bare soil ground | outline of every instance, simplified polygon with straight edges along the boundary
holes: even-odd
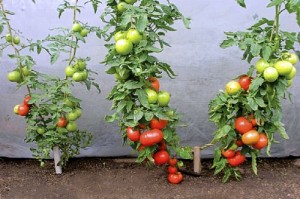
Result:
[[[250,160],[240,168],[244,171],[243,178],[240,182],[233,179],[229,182],[224,184],[221,181],[221,176],[213,176],[213,171],[209,169],[213,160],[202,160],[203,168],[200,177],[195,177],[184,174],[184,181],[178,185],[172,185],[167,182],[167,175],[165,167],[157,167],[149,168],[132,162],[132,160],[125,159],[93,158],[72,159],[64,170],[62,175],[56,175],[54,170],[52,161],[48,161],[46,167],[40,169],[39,164],[36,160],[26,159],[10,159],[2,158],[0,161],[0,199],[50,199],[54,198],[67,199],[93,199],[97,198],[120,199],[125,199],[129,198],[138,199],[158,198],[177,199],[181,198],[202,199],[233,199],[237,198],[258,199],[300,199],[300,168],[295,163],[296,159],[262,159],[258,160],[258,167],[259,175],[255,176],[251,171]],[[187,167],[193,162],[186,162]]]

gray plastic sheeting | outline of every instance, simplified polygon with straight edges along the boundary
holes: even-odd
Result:
[[[163,53],[158,55],[161,60],[170,64],[178,75],[174,81],[166,77],[161,80],[161,89],[166,90],[172,93],[171,106],[176,108],[184,114],[183,121],[187,123],[188,127],[178,129],[183,145],[190,146],[201,146],[210,142],[215,126],[208,121],[208,102],[214,97],[220,89],[224,89],[226,83],[231,79],[247,71],[248,64],[241,60],[242,53],[238,48],[222,49],[218,46],[224,38],[223,32],[230,31],[244,30],[254,23],[254,16],[273,18],[273,9],[265,9],[269,1],[248,1],[247,9],[240,8],[234,0],[225,2],[221,0],[205,1],[185,1],[173,0],[183,13],[193,19],[190,30],[186,30],[181,23],[175,23],[178,31],[168,33],[165,39],[171,44],[173,48],[166,48]],[[88,35],[87,44],[78,49],[81,57],[89,56],[93,59],[88,66],[99,73],[97,80],[101,85],[102,93],[98,95],[95,90],[88,92],[81,84],[75,84],[74,91],[75,95],[82,99],[83,115],[79,122],[79,128],[93,132],[94,136],[92,145],[87,149],[82,151],[81,156],[115,156],[132,155],[130,147],[122,146],[121,136],[118,134],[119,130],[116,124],[109,124],[104,122],[104,116],[110,112],[111,102],[105,99],[114,84],[113,76],[105,74],[105,66],[100,64],[107,51],[103,46],[104,42],[93,35]],[[9,157],[32,157],[29,149],[30,145],[24,142],[25,126],[25,120],[13,113],[14,105],[20,103],[26,91],[24,89],[16,90],[16,84],[6,81],[6,73],[14,68],[14,63],[4,56],[1,61],[1,68],[0,79],[2,79],[0,93],[1,104],[0,111],[0,156]],[[5,6],[16,13],[11,19],[11,23],[14,28],[21,30],[26,37],[36,39],[43,39],[48,33],[48,29],[60,26],[71,27],[71,16],[66,13],[58,20],[56,8],[61,1],[38,1],[35,5],[29,0],[14,0],[12,1],[4,1]],[[293,104],[287,100],[283,102],[284,122],[290,138],[287,142],[279,138],[281,144],[274,144],[272,148],[272,155],[276,157],[293,155],[300,156],[300,135],[298,131],[300,127],[299,116],[300,108],[300,98],[299,87],[300,79],[298,73],[290,90],[293,95]],[[65,62],[59,61],[54,65],[50,65],[49,58],[45,53],[40,56],[34,56],[38,64],[36,69],[64,77]],[[87,7],[79,16],[80,20],[95,25],[100,24],[99,17],[93,14],[91,7]],[[282,19],[282,26],[286,29],[292,31],[299,31],[293,16],[284,15]],[[213,147],[202,152],[204,157],[212,157]]]

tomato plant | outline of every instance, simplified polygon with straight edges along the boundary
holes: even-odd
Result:
[[[270,148],[275,141],[275,134],[278,133],[284,140],[289,138],[281,121],[282,117],[282,107],[281,102],[288,94],[288,87],[292,85],[292,79],[295,78],[296,70],[295,64],[297,63],[299,54],[295,46],[299,45],[300,39],[300,33],[285,31],[280,29],[280,15],[286,11],[289,13],[296,13],[298,25],[300,25],[300,18],[299,1],[281,0],[271,0],[267,7],[274,8],[275,12],[274,21],[263,17],[245,31],[231,32],[226,32],[226,38],[221,44],[221,48],[227,48],[236,45],[244,52],[242,59],[251,64],[246,73],[231,81],[226,86],[226,92],[220,91],[216,97],[209,102],[209,120],[217,125],[217,129],[214,133],[214,137],[211,143],[220,145],[214,150],[214,162],[212,168],[215,168],[215,174],[224,173],[223,182],[226,182],[232,175],[237,179],[241,179],[241,174],[236,167],[241,165],[245,160],[247,153],[251,158],[253,172],[257,175],[257,166],[256,159],[260,154],[262,149],[266,148],[267,155],[270,155]],[[228,158],[222,153],[222,149],[228,149],[235,143],[238,147],[233,157]],[[245,0],[236,0],[242,7],[246,7]],[[239,92],[239,86],[248,92]],[[252,65],[251,63],[255,57],[258,61]]]
[[[78,21],[77,16],[83,6],[78,4],[77,0],[72,3],[64,1],[58,8],[60,18],[62,13],[69,10],[73,13],[73,19],[71,27],[66,28],[62,27],[52,30],[57,31],[55,35],[48,35],[45,39],[35,41],[21,37],[21,31],[15,30],[10,23],[11,19],[9,19],[14,13],[5,9],[2,0],[0,3],[0,15],[2,23],[0,25],[0,33],[7,31],[5,37],[5,43],[1,45],[1,54],[7,48],[11,48],[14,54],[8,54],[8,57],[16,61],[16,68],[7,74],[8,81],[16,82],[18,87],[25,86],[28,92],[22,104],[14,107],[14,112],[25,117],[27,123],[25,141],[35,143],[31,149],[33,156],[40,160],[42,165],[44,165],[43,159],[50,158],[51,152],[54,146],[58,146],[61,153],[61,160],[60,165],[65,165],[69,158],[79,154],[81,148],[87,147],[91,142],[92,134],[85,131],[79,130],[75,121],[80,117],[81,113],[80,100],[73,95],[71,88],[75,80],[85,84],[88,90],[94,85],[100,91],[99,86],[90,75],[95,73],[86,67],[89,58],[79,58],[76,53],[80,43],[78,42],[85,42],[85,38],[89,32],[98,32],[101,30],[96,27],[91,27],[84,23]],[[60,56],[67,52],[68,56],[65,70],[66,76],[62,78],[51,75],[41,73],[34,69],[36,62],[32,56],[23,54],[25,50],[30,53],[35,51],[38,55],[43,51],[49,55],[51,64],[57,61]],[[86,2],[92,4],[95,12],[97,10],[98,0],[93,0]]]
[[[165,72],[170,78],[174,78],[175,74],[170,65],[161,61],[155,57],[155,53],[160,53],[167,46],[171,46],[163,39],[168,31],[176,31],[172,26],[176,20],[182,20],[187,28],[191,20],[183,16],[175,5],[167,0],[166,4],[159,1],[153,0],[142,0],[138,1],[132,0],[125,1],[108,0],[106,9],[101,16],[102,21],[106,24],[102,35],[107,42],[106,46],[108,53],[103,62],[107,67],[106,73],[116,76],[116,84],[112,89],[107,98],[112,101],[112,109],[114,113],[105,117],[107,122],[112,122],[117,121],[121,129],[123,140],[138,152],[137,162],[144,162],[144,160],[153,160],[153,154],[159,154],[166,150],[169,155],[177,155],[183,158],[191,158],[191,147],[180,147],[180,142],[179,137],[175,131],[180,119],[178,112],[174,109],[170,107],[171,95],[168,91],[159,90],[161,86],[158,79],[162,77],[162,72]],[[128,126],[140,131],[140,139],[134,142],[127,134],[126,130]]]

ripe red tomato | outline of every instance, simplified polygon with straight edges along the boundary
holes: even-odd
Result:
[[[169,160],[170,157],[168,152],[164,150],[163,150],[156,152],[153,157],[154,159],[155,164],[157,165],[161,165],[166,164]]]
[[[153,130],[149,130],[145,132],[140,135],[140,143],[145,146],[153,146],[153,145],[158,143],[162,141],[163,139],[163,132],[161,130],[157,129],[151,129]]]
[[[258,142],[259,138],[259,133],[255,130],[251,130],[242,135],[242,142],[247,145],[257,144],[256,143]]]
[[[66,127],[67,123],[67,120],[63,117],[59,118],[59,119],[57,123],[57,126],[60,127]]]
[[[267,134],[262,133],[260,134],[259,135],[259,139],[256,144],[252,145],[253,148],[261,150],[259,149],[261,149],[268,145],[268,139],[266,135]]]
[[[177,159],[176,158],[172,158],[168,160],[170,161],[167,163],[171,166],[176,166],[177,164]]]
[[[128,127],[126,130],[126,132],[128,139],[135,142],[135,141],[139,141],[140,137],[140,132],[139,130],[135,130],[131,127]]]
[[[246,91],[248,90],[251,83],[252,78],[246,75],[242,75],[244,76],[241,76],[238,82],[242,88]]]
[[[251,122],[249,122],[247,118],[243,117],[240,117],[236,119],[235,124],[235,129],[241,134],[243,134],[251,130],[252,128],[253,130],[253,126]]]
[[[18,114],[21,116],[26,116],[27,115],[29,111],[29,107],[27,105],[23,104],[21,105],[19,105],[18,108]]]
[[[155,92],[158,92],[160,87],[160,84],[157,78],[153,77],[149,77],[148,79],[150,82],[153,89],[157,91]]]
[[[168,166],[168,173],[170,174],[174,174],[178,171],[176,167],[174,166]]]
[[[183,177],[181,173],[179,172],[178,172],[174,174],[170,174],[169,173],[168,178],[169,183],[174,184],[179,184],[183,179]]]
[[[159,120],[155,118],[153,118],[150,122],[150,127],[153,129],[162,129],[166,127],[168,123],[168,120],[163,120],[159,119]]]
[[[163,140],[159,143],[158,144],[158,150],[166,150],[167,149],[167,145],[165,141]]]
[[[30,104],[29,103],[29,102],[31,98],[32,97],[28,95],[28,96],[25,97],[23,101],[23,104],[28,106],[29,107],[32,105]]]
[[[230,166],[235,167],[241,164],[245,161],[246,157],[245,155],[241,154],[241,151],[237,151],[234,157],[230,158],[227,158],[227,160]]]
[[[236,140],[236,143],[238,147],[244,146],[243,145],[243,144],[242,140],[238,139],[240,140]]]
[[[222,151],[222,155],[227,158],[231,158],[235,156],[235,151],[230,149],[228,149],[225,151],[223,147]]]

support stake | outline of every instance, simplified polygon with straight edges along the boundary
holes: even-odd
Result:
[[[201,170],[201,157],[200,148],[199,146],[195,146],[193,150],[194,154],[194,160],[193,158],[194,164],[194,172],[198,174],[200,174]]]
[[[56,174],[62,174],[62,167],[57,165],[59,164],[58,163],[60,160],[59,148],[58,146],[54,146],[53,151],[54,155],[54,159],[55,169]]]

